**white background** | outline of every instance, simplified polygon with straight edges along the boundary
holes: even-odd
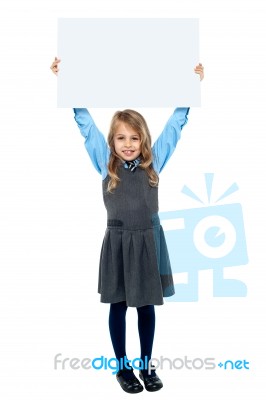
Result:
[[[98,397],[127,398],[110,371],[53,370],[53,358],[59,352],[64,357],[92,358],[100,356],[113,357],[107,322],[109,305],[100,304],[97,292],[98,260],[106,217],[102,202],[100,177],[92,167],[73,117],[73,110],[56,108],[56,79],[49,68],[57,50],[57,17],[153,17],[200,18],[200,61],[204,64],[206,75],[202,85],[202,107],[192,109],[177,150],[161,176],[160,193],[160,211],[196,207],[196,203],[179,192],[186,183],[201,197],[205,196],[203,173],[214,172],[216,198],[235,181],[241,189],[224,202],[240,202],[243,209],[250,263],[246,266],[228,269],[225,275],[245,281],[249,295],[245,298],[212,298],[212,271],[200,272],[199,303],[168,303],[156,309],[157,321],[153,357],[213,357],[218,361],[244,359],[250,361],[250,370],[170,370],[166,368],[157,372],[164,382],[164,389],[150,396],[146,391],[138,396],[160,398],[168,396],[185,399],[256,399],[265,397],[265,311],[264,203],[265,137],[265,8],[263,0],[207,1],[194,0],[178,1],[99,1],[22,1],[2,0],[0,8],[0,31],[1,53],[0,76],[1,115],[0,138],[0,173],[1,353],[1,378],[0,397],[6,399],[65,399]],[[129,308],[127,322],[127,345],[129,358],[140,356],[135,310]],[[161,131],[172,110],[141,109],[155,138]],[[90,109],[100,130],[107,132],[113,109]]]

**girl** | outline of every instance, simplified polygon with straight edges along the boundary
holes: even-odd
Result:
[[[109,326],[111,339],[116,357],[119,362],[120,368],[116,376],[123,390],[129,393],[139,393],[144,388],[134,374],[133,369],[128,363],[125,346],[126,328],[126,315],[127,307],[136,307],[138,315],[138,326],[141,350],[139,376],[144,383],[145,389],[149,391],[156,391],[162,388],[163,384],[153,368],[150,373],[148,366],[151,358],[155,327],[155,314],[154,305],[163,305],[163,297],[172,296],[175,292],[168,252],[163,232],[158,215],[158,176],[171,156],[180,137],[180,132],[187,122],[188,108],[176,108],[167,123],[163,131],[152,147],[149,129],[142,115],[133,110],[117,111],[112,118],[107,143],[103,135],[97,128],[87,109],[74,108],[74,118],[85,140],[85,146],[95,168],[102,175],[103,198],[107,213],[107,227],[102,246],[100,258],[98,289],[103,303],[110,303]],[[200,64],[194,69],[202,81],[204,74],[204,67]],[[57,75],[60,61],[56,57],[50,68]]]

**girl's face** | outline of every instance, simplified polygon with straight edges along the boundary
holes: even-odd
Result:
[[[130,161],[134,160],[139,157],[141,153],[140,138],[139,134],[135,131],[128,125],[123,122],[119,122],[116,131],[114,135],[114,145],[116,153],[119,157],[126,161]]]

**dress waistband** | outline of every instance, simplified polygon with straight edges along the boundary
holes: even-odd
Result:
[[[155,226],[160,226],[160,220],[158,214],[153,214],[150,219],[151,225],[149,226],[142,226],[132,225],[132,227],[130,227],[126,222],[125,224],[122,220],[116,219],[108,219],[107,222],[107,227],[111,229],[117,229],[135,230],[150,229],[154,227]]]

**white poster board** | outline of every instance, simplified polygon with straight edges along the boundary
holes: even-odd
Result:
[[[58,18],[58,55],[61,60],[58,78],[58,107],[92,107],[96,108],[129,107],[171,107],[200,106],[200,89],[199,76],[195,74],[194,67],[199,63],[198,19],[190,18],[67,18]]]

